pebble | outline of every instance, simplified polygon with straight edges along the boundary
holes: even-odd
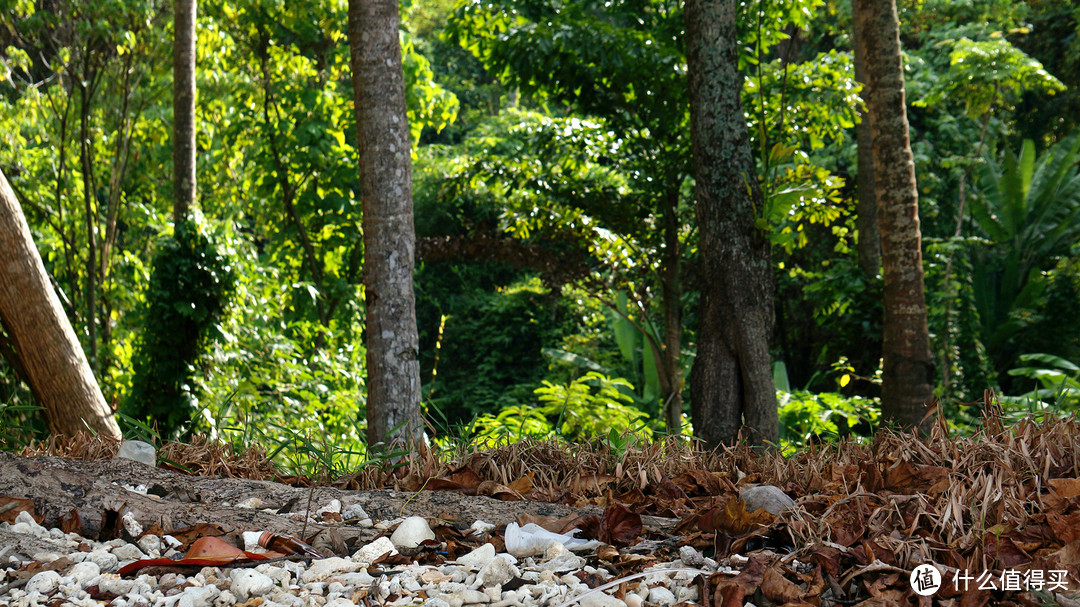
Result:
[[[537,607],[575,600],[582,607],[665,607],[698,601],[698,586],[689,582],[697,573],[652,571],[628,584],[624,600],[611,597],[612,590],[593,591],[577,576],[584,574],[610,582],[617,577],[608,570],[587,566],[586,558],[573,552],[583,541],[569,535],[541,534],[541,541],[521,552],[521,560],[487,542],[454,560],[440,565],[401,564],[375,567],[391,572],[373,576],[367,569],[373,561],[400,548],[411,551],[424,540],[436,537],[423,517],[372,524],[395,532],[358,547],[351,556],[326,558],[309,562],[275,561],[252,567],[205,567],[200,570],[157,574],[137,573],[125,579],[114,573],[122,563],[171,553],[179,542],[168,536],[145,535],[133,544],[121,539],[100,543],[41,527],[27,513],[20,513],[14,524],[0,523],[0,528],[50,538],[70,552],[47,556],[43,563],[64,557],[74,563],[56,571],[40,571],[23,585],[0,597],[0,607],[37,607],[48,605],[87,607],[347,607],[364,602],[391,606],[460,607],[471,605],[486,607]],[[692,548],[683,546],[670,564],[658,563],[653,569],[690,566],[712,573],[718,564]],[[320,512],[337,513],[354,523],[367,516],[359,506],[330,503]],[[0,582],[23,564],[14,561],[0,563]],[[91,592],[112,595],[112,600],[92,600]],[[492,531],[479,521],[472,528]],[[514,590],[502,590],[512,581]]]
[[[400,550],[414,548],[418,547],[422,542],[436,537],[426,520],[422,517],[408,517],[399,525],[390,538],[394,546]]]

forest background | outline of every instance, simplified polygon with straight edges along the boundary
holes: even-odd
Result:
[[[165,434],[203,432],[230,442],[275,445],[301,469],[309,463],[296,445],[330,445],[343,469],[365,458],[364,262],[345,2],[200,2],[196,116],[199,201],[189,263],[153,271],[155,257],[172,246],[172,12],[166,2],[118,0],[73,4],[18,0],[1,8],[0,165],[21,202],[47,269],[108,401],[121,410],[129,433],[146,435],[153,419]],[[695,352],[699,282],[681,2],[574,2],[503,0],[489,3],[437,1],[402,4],[403,57],[413,152],[417,260],[415,280],[424,412],[437,445],[458,439],[489,444],[522,436],[607,437],[631,430],[647,438],[665,431],[665,402],[689,409],[686,379]],[[964,404],[995,387],[1013,414],[1076,409],[1080,401],[1080,185],[1076,123],[1080,113],[1080,3],[942,0],[899,3],[911,137],[918,179],[928,308],[938,396],[949,423],[964,429],[979,413]],[[765,201],[756,223],[770,238],[777,291],[772,349],[785,448],[819,437],[869,434],[879,420],[882,317],[880,259],[858,170],[861,99],[851,48],[851,6],[844,1],[764,1],[742,5],[738,16],[743,103]],[[0,405],[8,447],[45,434],[45,425],[14,365],[0,361]],[[198,311],[207,334],[176,334],[155,305]],[[182,387],[174,403],[144,397],[163,383]],[[150,364],[186,348],[198,354],[175,365]]]

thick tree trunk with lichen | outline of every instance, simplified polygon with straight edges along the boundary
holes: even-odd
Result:
[[[195,69],[197,0],[176,0],[174,8],[174,47],[173,68],[174,78],[173,101],[174,118],[173,125],[173,159],[174,163],[173,188],[174,199],[173,212],[174,224],[183,221],[187,216],[196,196],[196,173],[195,114],[196,92]]]
[[[690,377],[694,431],[710,447],[734,441],[740,433],[754,444],[778,441],[778,411],[768,346],[774,322],[774,286],[767,238],[755,227],[755,213],[761,209],[762,201],[739,95],[743,78],[737,69],[736,0],[687,0],[685,11],[686,36],[693,156],[702,275],[697,354]]]
[[[364,281],[366,292],[367,388],[368,445],[396,440],[419,442],[424,428],[419,414],[420,390],[417,329],[413,285],[414,249],[415,243],[411,178],[411,144],[405,104],[405,89],[399,40],[398,7],[396,0],[349,0],[349,36],[358,142],[365,251]]]
[[[924,289],[917,187],[907,121],[896,0],[855,0],[855,17],[865,48],[865,62],[868,90],[868,109],[873,140],[872,147],[879,231],[881,239],[884,289],[882,412],[884,418],[906,427],[918,426],[924,415],[925,406],[933,397],[933,365],[930,350]]]
[[[6,177],[0,172],[0,320],[12,343],[20,364],[40,405],[44,408],[50,431],[55,434],[73,435],[87,428],[111,437],[120,438],[120,431],[94,377],[86,356],[51,284],[20,206]]]

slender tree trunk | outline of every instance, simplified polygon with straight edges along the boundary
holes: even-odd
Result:
[[[84,82],[80,88],[81,103],[80,108],[80,156],[82,171],[85,222],[87,238],[87,256],[85,265],[86,277],[85,287],[86,295],[86,320],[88,332],[88,348],[89,364],[92,371],[97,369],[97,349],[98,345],[97,330],[98,309],[97,300],[97,243],[96,226],[97,205],[93,179],[92,143],[90,139],[89,118],[90,111],[89,104],[93,95],[92,90]]]
[[[856,224],[859,234],[856,251],[859,265],[868,276],[873,277],[877,276],[881,269],[881,245],[877,219],[877,201],[875,187],[871,129],[866,109],[862,108],[859,111],[859,122],[856,126],[857,152],[856,197]],[[864,85],[863,94],[864,102],[867,98],[865,67],[865,47],[857,18],[853,20],[852,34],[855,80]],[[856,0],[852,0],[852,8],[855,9]]]
[[[897,13],[895,0],[855,0],[855,16],[865,44],[870,123],[872,129],[878,220],[881,238],[884,285],[883,367],[882,412],[885,419],[907,427],[917,426],[925,414],[925,406],[933,397],[933,364],[930,351],[924,288],[917,189],[907,121]]]
[[[195,123],[196,83],[195,79],[196,47],[196,24],[197,0],[174,0],[174,47],[173,68],[174,76],[173,99],[174,118],[173,123],[173,159],[174,163],[173,186],[173,221],[178,224],[186,218],[196,198],[196,158]]]
[[[768,345],[774,322],[774,286],[767,239],[755,227],[755,209],[761,209],[762,200],[739,95],[744,77],[737,71],[736,0],[686,0],[685,16],[691,126],[702,271],[697,354],[690,377],[694,431],[709,447],[732,442],[745,427],[744,437],[756,444],[778,441],[778,410]]]
[[[87,428],[115,438],[120,438],[119,429],[94,377],[78,339],[51,285],[21,208],[6,178],[0,172],[0,319],[14,346],[32,390],[45,410],[51,433],[71,435]]]
[[[682,291],[680,271],[681,255],[678,232],[679,225],[678,214],[679,189],[676,187],[666,193],[663,209],[664,237],[664,263],[662,281],[662,290],[664,314],[664,350],[661,371],[668,376],[668,389],[661,394],[667,432],[672,435],[681,433],[683,404],[682,396],[681,340],[682,336]]]
[[[406,114],[404,77],[402,72],[397,0],[349,0],[349,36],[358,143],[365,251],[364,281],[365,285],[367,354],[367,408],[369,445],[400,439],[416,443],[422,438],[423,428],[419,410],[420,386],[418,339],[413,288],[414,248],[415,243],[411,178],[411,143]]]

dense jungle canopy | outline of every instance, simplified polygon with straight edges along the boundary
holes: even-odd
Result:
[[[197,197],[186,221],[174,221],[173,4],[159,0],[5,0],[0,5],[0,168],[19,202],[49,277],[105,397],[129,435],[208,433],[227,441],[285,446],[320,444],[360,458],[367,454],[367,320],[360,164],[350,53],[348,3],[343,0],[205,0],[197,4],[194,119]],[[400,42],[411,153],[416,259],[414,275],[421,408],[436,445],[460,439],[488,445],[525,436],[617,439],[623,431],[647,437],[690,426],[703,294],[713,279],[699,215],[684,6],[679,0],[410,0],[400,5]],[[963,429],[977,416],[985,388],[1002,394],[1008,412],[1074,411],[1080,403],[1080,4],[1073,0],[898,0],[906,107],[917,187],[932,386],[946,420]],[[853,5],[845,0],[761,0],[738,4],[733,47],[752,169],[735,188],[755,192],[749,221],[769,262],[775,324],[767,344],[784,448],[822,437],[867,434],[881,422],[883,281],[869,162],[856,130],[866,127],[863,79],[853,50]],[[0,332],[0,429],[9,448],[48,433],[7,328]]]

